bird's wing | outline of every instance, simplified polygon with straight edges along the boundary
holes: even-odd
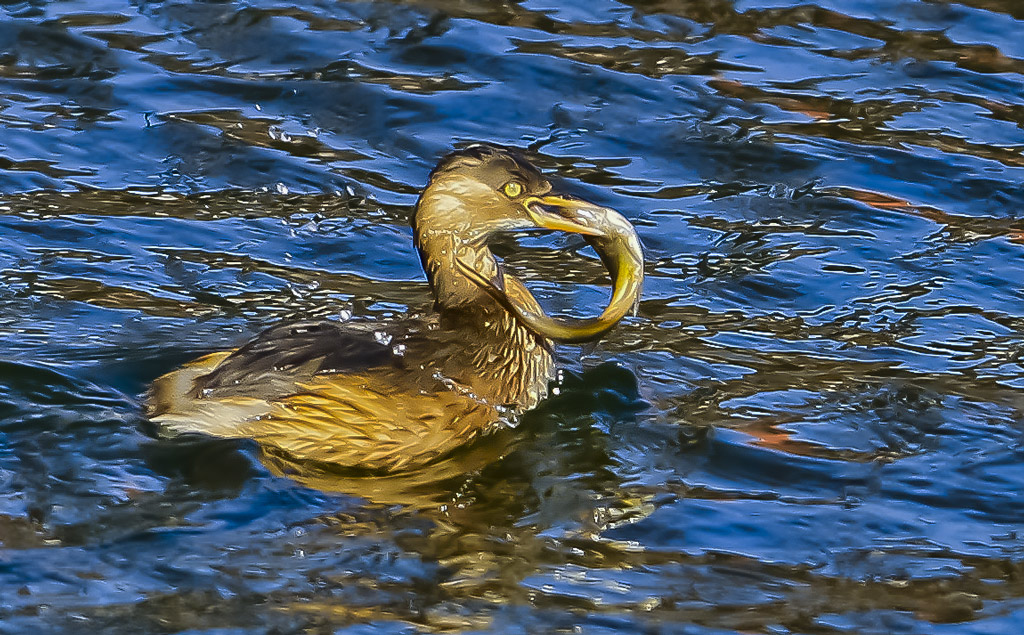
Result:
[[[290,393],[289,388],[318,374],[354,372],[395,365],[398,360],[393,354],[391,348],[376,339],[371,331],[360,331],[336,323],[323,321],[304,321],[274,326],[258,334],[255,338],[226,357],[209,373],[196,378],[194,388],[195,396],[222,397],[244,394],[247,387],[260,386],[263,393],[268,385],[280,386]]]
[[[353,329],[335,323],[310,321],[283,324],[269,328],[238,349],[204,356],[154,380],[146,396],[146,414],[168,432],[200,432],[221,436],[237,436],[236,431],[242,421],[264,415],[273,401],[295,392],[301,383],[310,381],[319,374],[334,373],[364,372],[374,368],[389,368],[401,362],[389,347],[376,340],[372,332]]]
[[[394,470],[431,461],[464,444],[499,418],[498,409],[419,368],[406,368],[402,357],[369,333],[328,322],[302,322],[271,327],[237,350],[204,356],[152,382],[147,405],[149,417],[169,433],[196,432],[220,437],[252,438],[267,447],[279,449],[298,459],[384,470]]]

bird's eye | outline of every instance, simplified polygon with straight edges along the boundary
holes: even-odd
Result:
[[[510,198],[516,198],[523,192],[523,187],[518,181],[512,181],[507,183],[503,186],[503,190],[504,194]]]

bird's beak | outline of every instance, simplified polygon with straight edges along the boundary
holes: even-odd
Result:
[[[604,209],[588,202],[559,196],[550,195],[541,197],[535,196],[527,197],[522,203],[531,219],[538,227],[551,230],[582,234],[586,236],[602,236],[601,230],[586,221],[591,220]]]
[[[546,314],[524,283],[516,277],[499,269],[494,279],[488,279],[460,261],[459,266],[465,273],[535,333],[547,338],[568,343],[578,343],[595,339],[607,332],[636,307],[641,293],[644,274],[642,248],[635,230],[628,220],[616,211],[582,201],[552,196],[530,198],[537,199],[526,207],[539,227],[582,234],[598,254],[613,279],[613,291],[608,305],[598,317],[582,319],[554,318]],[[548,212],[545,207],[554,207],[560,214]]]

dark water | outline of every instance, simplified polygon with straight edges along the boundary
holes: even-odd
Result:
[[[730,0],[462,2],[196,2],[4,0],[0,2],[0,632],[207,633],[1019,633],[1024,617],[1024,7],[1020,0]],[[430,306],[406,223],[432,163],[458,141],[516,144],[576,192],[620,210],[636,224],[646,246],[648,282],[640,312],[595,348],[563,348],[560,392],[509,432],[487,439],[439,466],[387,480],[302,473],[245,442],[154,440],[140,418],[140,394],[151,379],[195,355],[230,346],[278,319],[311,314],[383,321]],[[606,295],[598,260],[578,242],[555,236],[509,240],[496,248],[554,312],[592,313]]]

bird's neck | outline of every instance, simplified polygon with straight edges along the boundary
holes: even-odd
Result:
[[[454,352],[446,362],[445,374],[471,389],[473,393],[495,405],[509,406],[520,411],[532,408],[547,395],[548,384],[554,377],[553,347],[551,342],[537,335],[518,322],[515,317],[492,301],[491,310],[480,307],[442,308],[440,326],[447,336],[461,342],[462,346],[451,348]]]
[[[475,394],[496,405],[508,405],[519,410],[531,409],[546,395],[548,382],[554,378],[554,364],[551,342],[529,330],[496,300],[462,272],[461,266],[469,266],[489,280],[499,274],[499,264],[483,240],[467,240],[467,228],[434,229],[424,222],[415,229],[416,244],[440,315],[443,338],[457,344],[448,348],[441,373],[468,387]]]
[[[490,278],[497,274],[499,265],[488,247],[481,241],[477,244],[467,242],[455,231],[428,231],[417,233],[416,244],[420,252],[421,260],[439,311],[460,310],[472,307],[497,308],[497,303],[482,289],[461,272],[460,265],[472,267],[486,277]]]

